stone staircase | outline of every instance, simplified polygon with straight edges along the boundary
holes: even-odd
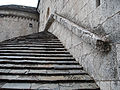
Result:
[[[96,85],[94,80],[84,71],[82,66],[77,62],[75,60],[70,53],[66,50],[62,44],[55,36],[48,32],[42,32],[38,33],[11,39],[0,43],[0,89],[11,90],[16,89],[14,90],[25,89],[23,90],[35,89],[44,90],[42,89],[59,90],[99,90],[99,87]]]

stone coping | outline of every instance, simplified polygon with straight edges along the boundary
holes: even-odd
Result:
[[[101,37],[100,37],[93,33],[79,26],[73,22],[67,19],[62,16],[55,13],[53,15],[52,13],[49,17],[48,21],[47,22],[44,30],[47,31],[50,27],[54,21],[56,21],[63,25],[76,35],[81,38],[84,42],[89,44],[93,46],[97,49],[101,51],[107,52],[111,50],[111,48],[109,44],[109,39],[105,37],[107,36]]]

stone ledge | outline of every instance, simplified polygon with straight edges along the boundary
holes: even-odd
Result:
[[[107,52],[111,50],[111,48],[109,44],[109,39],[105,37],[107,36],[101,37],[100,37],[81,27],[69,20],[57,14],[51,14],[47,22],[44,30],[47,31],[50,27],[54,21],[56,21],[63,25],[70,30],[72,31],[70,32],[72,32],[79,37],[86,43],[90,44],[91,45],[100,51]]]

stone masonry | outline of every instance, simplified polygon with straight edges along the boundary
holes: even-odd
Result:
[[[40,13],[39,20],[39,31],[43,31],[44,30],[49,18],[51,14],[56,13],[59,15],[81,27],[94,34],[101,38],[102,38],[106,37],[109,41],[110,49],[111,47],[110,51],[106,52],[96,49],[96,47],[89,44],[89,40],[88,43],[82,40],[79,36],[75,34],[77,32],[71,30],[56,20],[51,24],[49,29],[47,30],[57,36],[62,42],[64,45],[74,57],[95,80],[102,90],[119,90],[120,88],[120,70],[119,66],[120,60],[119,61],[120,53],[120,4],[120,0],[40,0],[38,7],[38,12]]]
[[[14,37],[22,36],[38,32],[38,14],[36,10],[36,8],[24,6],[16,5],[2,5],[4,6],[0,6],[0,41],[2,41],[13,38]]]

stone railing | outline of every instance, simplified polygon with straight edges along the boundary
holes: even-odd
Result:
[[[63,25],[64,25],[64,27],[68,28],[72,32],[79,37],[85,42],[91,45],[97,49],[101,51],[107,52],[111,50],[110,44],[109,43],[109,39],[104,36],[103,38],[102,36],[102,38],[93,33],[92,33],[89,31],[83,28],[78,25],[67,19],[62,16],[59,15],[55,13],[56,14],[51,14],[47,22],[44,30],[47,31],[50,27],[54,21],[56,21]]]

